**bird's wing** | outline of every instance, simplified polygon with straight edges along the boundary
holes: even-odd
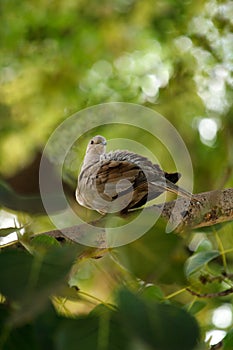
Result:
[[[127,209],[139,207],[145,204],[147,200],[150,200],[158,196],[166,190],[166,178],[165,174],[158,165],[152,163],[146,158],[137,154],[126,151],[114,151],[104,156],[102,160],[97,173],[96,186],[99,193],[108,197],[110,201],[120,197],[128,196],[131,190],[131,199]],[[157,187],[153,184],[150,186],[151,181],[162,183]],[[174,180],[178,180],[179,177],[174,175]],[[149,196],[148,193],[148,188],[149,190]]]
[[[137,186],[137,183],[145,181],[145,177],[142,171],[138,165],[128,161],[124,160],[114,160],[110,159],[103,162],[100,166],[97,173],[96,180],[96,185],[99,193],[104,193],[113,199],[117,196],[123,194],[130,189],[132,189]]]
[[[109,201],[120,201],[121,210],[125,210],[138,207],[146,203],[147,196],[148,192],[148,184],[144,173],[140,167],[136,164],[129,161],[123,160],[113,160],[111,159],[104,162],[100,167],[97,173],[96,183],[96,187],[99,193],[104,199],[108,198]]]

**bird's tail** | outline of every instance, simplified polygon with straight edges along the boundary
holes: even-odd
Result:
[[[153,185],[157,187],[155,188],[161,189],[162,191],[166,191],[165,190],[178,195],[186,198],[190,200],[195,198],[192,193],[186,190],[181,187],[180,187],[168,180],[166,180],[162,182],[156,182],[154,183],[152,182]]]

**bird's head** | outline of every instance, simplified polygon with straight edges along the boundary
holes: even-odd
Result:
[[[87,162],[99,160],[100,156],[106,152],[106,144],[107,144],[106,140],[103,136],[99,135],[96,136],[94,136],[89,142],[86,151],[86,153],[84,161],[85,163]]]

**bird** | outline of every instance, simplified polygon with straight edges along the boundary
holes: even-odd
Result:
[[[102,135],[96,135],[88,143],[85,155],[78,178],[77,188],[75,193],[77,202],[82,206],[97,211],[102,214],[118,212],[125,215],[129,210],[142,207],[149,201],[157,197],[166,191],[171,192],[191,200],[193,195],[189,192],[182,188],[177,186],[176,183],[182,175],[178,172],[170,173],[163,171],[158,164],[154,164],[147,158],[141,155],[125,150],[117,150],[106,153],[107,140]]]

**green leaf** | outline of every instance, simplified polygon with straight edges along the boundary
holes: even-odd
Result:
[[[56,335],[55,339],[56,349],[59,350],[67,349],[72,350],[77,350],[77,348],[84,349],[97,349],[98,333],[98,318],[92,318],[87,317],[87,318],[73,320],[69,320],[62,322],[61,326]]]
[[[223,350],[232,350],[233,348],[233,329],[231,329],[227,334],[224,339],[223,342]]]
[[[208,239],[203,239],[198,246],[196,250],[196,254],[197,253],[205,251],[211,251],[213,250],[213,246],[211,241]]]
[[[0,229],[0,237],[5,237],[12,233],[17,232],[19,232],[20,229],[23,229],[21,228],[7,227],[9,228],[4,228]]]
[[[56,348],[58,350],[68,349],[73,350],[81,349],[90,350],[96,349],[101,350],[129,350],[130,337],[125,333],[124,329],[117,316],[119,314],[110,311],[103,307],[99,316],[92,313],[91,315],[73,320],[67,320],[61,323],[61,325],[56,334],[55,340]]]
[[[190,308],[190,305],[186,305],[186,310],[187,310],[193,315],[197,314],[200,311],[207,305],[206,302],[202,301],[197,301],[193,303],[192,304]]]
[[[26,290],[30,273],[31,268],[33,261],[33,257],[28,253],[24,251],[18,250],[8,249],[10,250],[3,250],[0,255],[0,267],[1,265],[0,274],[0,292],[5,296],[10,299],[19,300],[24,294]]]
[[[12,331],[9,335],[4,344],[4,350],[13,350],[17,349],[28,350],[40,350],[40,349],[36,341],[33,331],[33,327],[30,325],[26,325],[23,327],[17,328]]]
[[[199,336],[199,330],[195,319],[184,310],[171,305],[155,303],[150,303],[146,302],[130,292],[126,290],[122,290],[119,294],[119,313],[125,326],[126,332],[131,332],[134,336],[138,337],[153,349],[166,350],[178,350],[182,349],[189,350],[193,349],[197,343]]]
[[[46,213],[41,196],[37,195],[32,195],[24,196],[17,193],[5,182],[2,180],[0,180],[0,205],[12,210],[34,214],[42,213]],[[48,194],[47,199],[47,203],[51,203],[51,212],[55,212],[66,209],[66,202],[65,204],[61,195],[55,193],[53,194]]]
[[[57,315],[57,314],[51,302],[50,304],[49,302],[48,306],[45,311],[36,318],[32,324],[33,324],[33,332],[35,335],[35,341],[40,347],[38,348],[43,349],[51,349],[49,350],[55,349],[54,346],[54,340],[53,338],[57,328],[58,328],[62,319],[62,317]]]
[[[0,254],[0,264],[1,268],[0,273],[0,292],[8,299],[17,301],[20,305],[12,316],[12,322],[15,324],[21,324],[33,318],[36,314],[40,313],[48,302],[51,295],[59,291],[66,279],[75,257],[76,253],[76,249],[73,247],[51,248],[46,254],[33,256],[24,251],[14,250],[9,249],[4,251]]]
[[[206,251],[197,253],[192,256],[186,261],[185,268],[185,273],[187,277],[188,277],[195,272],[200,269],[206,264],[215,258],[219,256],[219,251],[213,251]]]
[[[6,305],[0,305],[0,348],[6,350],[13,350],[17,349],[28,350],[34,349],[33,350],[47,349],[54,350],[53,341],[53,336],[55,331],[60,323],[60,317],[56,313],[52,305],[49,303],[49,307],[38,317],[29,324],[20,327],[9,329],[7,322],[9,318],[9,312]]]
[[[41,234],[36,236],[31,240],[31,244],[32,248],[36,250],[37,251],[44,251],[49,248],[56,246],[59,247],[60,245],[60,243],[53,237],[45,234]]]
[[[154,285],[148,285],[150,286],[146,286],[142,291],[140,295],[149,301],[159,301],[164,300],[164,295],[162,291],[158,286]]]
[[[100,317],[107,312],[111,311],[110,310],[106,305],[102,304],[98,304],[94,309],[90,311],[89,316],[98,316]]]

